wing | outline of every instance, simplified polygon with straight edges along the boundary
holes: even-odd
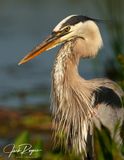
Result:
[[[120,125],[121,127],[123,123],[124,125],[124,109],[122,106],[122,100],[123,92],[119,86],[118,88],[118,85],[112,81],[105,81],[107,82],[106,84],[104,80],[104,85],[99,86],[93,93],[92,96],[93,101],[93,105],[92,105],[96,113],[96,114],[93,118],[93,120],[95,124],[99,129],[100,127],[100,122],[110,130],[111,134],[115,133],[114,132],[115,125],[116,125],[118,121],[120,121]],[[120,131],[117,132],[116,140],[119,144],[121,143],[123,139],[120,134]],[[115,89],[116,87],[116,91]]]
[[[96,91],[98,88],[98,91],[100,87],[105,87],[107,89],[110,89],[115,93],[121,98],[124,96],[124,92],[119,85],[115,82],[111,80],[104,78],[96,78],[98,79],[93,79],[91,82],[91,83],[96,85],[97,83],[97,87]],[[106,91],[108,90],[104,90]]]

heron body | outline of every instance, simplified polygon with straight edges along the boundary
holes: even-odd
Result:
[[[110,80],[106,79],[99,79],[87,80],[80,76],[78,72],[78,65],[81,58],[86,58],[95,57],[102,46],[102,40],[100,32],[96,23],[98,20],[83,16],[73,15],[66,18],[59,23],[54,29],[51,36],[33,50],[25,57],[21,60],[20,64],[24,63],[33,58],[44,51],[52,48],[59,44],[64,43],[57,54],[53,68],[52,75],[52,89],[51,93],[52,97],[52,102],[51,104],[53,112],[53,124],[55,132],[55,138],[57,138],[59,134],[64,134],[65,138],[64,142],[65,146],[74,150],[77,154],[84,153],[86,157],[89,150],[87,146],[89,141],[89,134],[91,138],[93,134],[92,128],[94,123],[98,128],[102,122],[111,132],[113,135],[114,126],[120,118],[122,124],[124,113],[121,102],[121,97],[124,95],[122,89],[114,82]],[[117,140],[120,144],[122,140],[120,135],[118,133]],[[91,146],[88,147],[91,148]]]
[[[76,59],[75,57],[77,53],[73,51],[75,45],[72,43],[78,43],[81,39],[76,39],[68,42],[63,45],[58,54],[56,58],[53,70],[52,77],[53,80],[52,85],[52,104],[54,119],[53,121],[55,130],[56,130],[55,135],[59,135],[61,132],[66,134],[66,145],[71,145],[74,150],[78,153],[81,153],[83,150],[86,154],[86,143],[88,136],[88,130],[94,121],[97,126],[99,120],[107,127],[112,131],[114,130],[114,127],[119,119],[122,118],[122,115],[117,115],[118,111],[115,107],[121,107],[121,102],[120,98],[123,94],[123,92],[116,83],[110,80],[106,79],[100,79],[86,80],[81,77],[78,73],[78,69],[79,57]],[[119,113],[121,113],[120,110],[119,108]]]

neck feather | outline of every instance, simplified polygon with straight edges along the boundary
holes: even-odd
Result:
[[[76,55],[73,52],[72,43],[74,42],[70,41],[66,43],[65,43],[59,51],[56,58],[53,70],[52,77],[53,75],[52,90],[52,106],[54,118],[53,122],[56,134],[60,135],[60,133],[64,133],[66,136],[66,140],[65,144],[67,145],[70,143],[72,147],[72,149],[76,150],[77,153],[86,152],[86,142],[88,130],[88,127],[90,122],[89,120],[93,113],[92,108],[90,105],[91,99],[91,92],[90,88],[87,88],[86,81],[82,78],[80,76],[78,72],[78,65],[80,57],[80,56]],[[82,91],[84,90],[85,92]]]

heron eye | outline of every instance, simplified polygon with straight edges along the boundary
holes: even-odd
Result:
[[[69,26],[68,26],[64,28],[64,31],[67,32],[72,28]]]

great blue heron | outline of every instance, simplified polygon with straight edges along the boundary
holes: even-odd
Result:
[[[52,73],[52,92],[51,90],[52,97],[53,121],[54,127],[56,134],[64,133],[65,137],[65,145],[68,146],[68,145],[79,154],[83,152],[87,156],[88,148],[87,150],[88,135],[93,134],[90,130],[93,125],[93,121],[99,128],[99,121],[109,128],[112,134],[115,125],[118,119],[122,121],[124,113],[122,107],[121,99],[124,94],[121,88],[114,82],[108,79],[100,78],[98,79],[86,80],[79,75],[78,70],[78,66],[80,58],[86,58],[95,57],[103,44],[100,32],[98,27],[96,23],[98,20],[84,16],[80,15],[71,15],[63,20],[53,29],[52,34],[48,38],[35,48],[26,56],[21,60],[19,64],[22,64],[30,60],[41,53],[54,47],[62,43],[63,44],[56,57]],[[121,138],[122,137],[118,136],[117,141],[121,142]]]

